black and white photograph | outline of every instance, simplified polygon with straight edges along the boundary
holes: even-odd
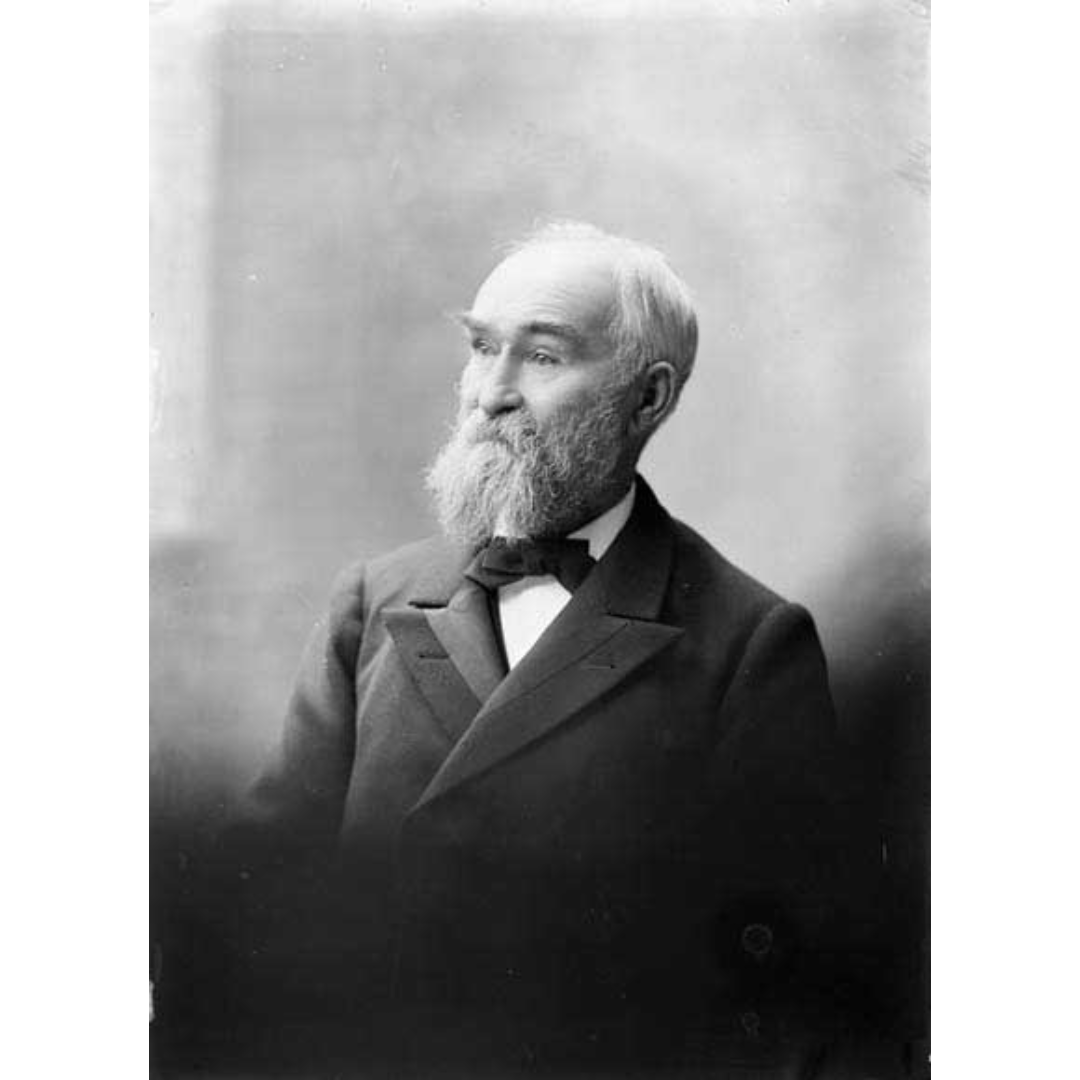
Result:
[[[165,0],[150,5],[150,1075],[161,1080],[717,1078],[928,1080],[930,1044],[930,0],[668,2]]]

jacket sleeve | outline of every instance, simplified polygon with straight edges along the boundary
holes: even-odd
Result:
[[[211,873],[218,933],[227,946],[236,1001],[232,1007],[256,1016],[291,1016],[312,1005],[308,999],[323,977],[319,931],[327,895],[324,883],[333,870],[332,858],[349,785],[355,741],[355,672],[363,625],[363,574],[359,567],[346,571],[336,583],[327,612],[310,634],[274,752],[219,834]]]
[[[327,615],[316,625],[308,640],[275,752],[251,788],[241,807],[234,834],[244,861],[252,868],[269,863],[284,866],[314,861],[334,847],[340,826],[351,773],[355,741],[355,673],[363,626],[363,572],[359,566],[345,571],[336,583]]]
[[[766,826],[770,820],[784,830],[799,821],[803,811],[818,812],[824,806],[834,805],[843,792],[838,788],[839,736],[823,652],[810,615],[797,604],[781,603],[772,608],[757,625],[746,646],[722,706],[722,728],[725,732],[720,765],[731,773],[724,782],[753,789]]]
[[[715,940],[720,965],[742,970],[751,988],[788,987],[784,993],[820,998],[811,987],[826,984],[839,993],[850,980],[845,970],[873,865],[853,813],[851,777],[831,697],[824,655],[810,615],[800,606],[781,602],[769,610],[750,637],[722,705],[723,737],[714,761],[714,790],[721,794],[714,826],[727,837],[723,849],[731,854],[720,870],[722,880],[738,885],[715,910]]]

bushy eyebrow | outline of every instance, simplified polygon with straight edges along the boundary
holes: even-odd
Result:
[[[482,334],[490,332],[490,328],[485,324],[473,317],[470,312],[454,312],[449,314],[449,318],[464,328],[464,329],[473,334]]]
[[[528,333],[534,335],[546,335],[556,337],[564,340],[577,349],[584,350],[587,343],[585,337],[573,326],[561,323],[544,321],[535,321],[526,325],[523,329]]]
[[[560,338],[575,348],[583,351],[587,344],[585,336],[572,325],[550,321],[538,320],[526,324],[521,328],[522,332],[532,335],[545,335]],[[492,334],[492,328],[487,324],[477,319],[469,312],[453,313],[452,318],[472,334]]]

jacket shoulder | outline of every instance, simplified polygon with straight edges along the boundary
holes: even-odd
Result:
[[[827,725],[833,724],[826,663],[814,619],[803,605],[789,601],[726,558],[697,532],[675,521],[675,555],[669,593],[669,616],[689,629],[694,646],[704,657],[724,656],[724,667],[732,676],[737,670],[740,693],[733,701],[744,701],[751,690],[790,703],[799,700],[802,711],[812,710]]]
[[[812,616],[801,604],[790,601],[729,560],[692,528],[672,518],[674,537],[672,571],[667,595],[668,617],[690,629],[704,648],[733,649],[733,655],[742,655],[753,641],[776,634],[783,637],[790,633],[817,641],[817,630]]]
[[[674,554],[672,576],[672,591],[689,599],[696,597],[714,602],[721,601],[730,615],[762,618],[775,609],[789,603],[785,598],[722,555],[711,543],[685,523],[672,519],[674,535]]]
[[[374,558],[357,560],[346,566],[337,576],[333,590],[336,603],[348,597],[363,598],[364,607],[370,610],[405,601],[417,591],[423,592],[440,579],[451,569],[462,565],[463,551],[442,537],[432,536],[403,546]]]

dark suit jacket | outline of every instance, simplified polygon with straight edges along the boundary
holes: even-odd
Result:
[[[319,879],[302,878],[307,907],[283,921],[308,928],[305,947],[320,958],[326,1009],[344,1001],[359,1013],[411,1018],[401,1029],[414,1049],[426,1039],[435,1058],[482,1045],[534,1061],[593,1054],[606,1061],[691,1063],[820,1040],[832,1019],[857,854],[844,838],[845,792],[823,654],[809,616],[732,566],[695,532],[669,517],[642,479],[629,524],[530,653],[507,676],[487,594],[461,574],[471,554],[437,539],[419,543],[347,572],[309,646],[288,714],[279,756],[255,786],[247,820],[262,843],[262,865],[321,866]]]

